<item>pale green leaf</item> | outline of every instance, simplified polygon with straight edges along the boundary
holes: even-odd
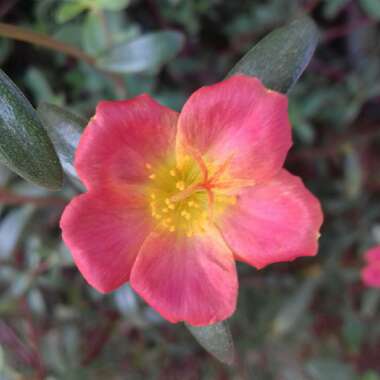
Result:
[[[235,360],[235,351],[233,342],[231,334],[227,322],[222,322],[211,325],[202,327],[197,327],[186,324],[185,325],[194,337],[202,347],[216,358],[222,362],[229,365],[233,365]]]

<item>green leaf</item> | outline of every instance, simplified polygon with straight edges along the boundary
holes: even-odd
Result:
[[[0,161],[24,178],[38,185],[55,190],[60,188],[62,184],[62,169],[55,151],[37,114],[29,102],[17,87],[1,69],[0,72]]]
[[[361,376],[359,380],[380,380],[380,375],[376,372],[371,370],[367,372],[362,376]]]
[[[42,103],[38,108],[38,112],[43,122],[47,132],[57,152],[60,161],[65,173],[78,184],[80,184],[73,162],[74,160],[74,155],[82,133],[87,123],[85,120],[70,112],[62,108],[52,104],[46,103]]]
[[[102,21],[97,13],[93,12],[89,12],[86,16],[83,26],[82,31],[82,40],[83,46],[86,52],[92,55],[95,55],[105,50],[107,46],[107,38]]]
[[[61,5],[60,6],[57,11],[55,15],[56,22],[59,23],[64,23],[70,21],[81,13],[87,8],[87,3],[83,2],[77,0],[77,1],[66,2]]]
[[[273,329],[274,334],[279,335],[285,335],[296,327],[301,318],[305,314],[310,303],[320,282],[321,277],[314,277],[316,278],[311,278],[304,282],[298,290],[293,294],[290,297],[285,303],[278,313],[274,320]]]
[[[227,76],[229,76],[239,73],[257,77],[270,89],[286,93],[296,82],[308,64],[314,52],[318,42],[319,36],[318,30],[314,22],[309,17],[305,16],[296,20],[281,28],[276,29],[256,44],[232,69]]]
[[[329,19],[331,19],[337,16],[340,11],[347,5],[350,0],[329,0],[324,3],[323,8],[323,12],[325,17]]]
[[[114,46],[99,57],[96,64],[101,68],[109,71],[121,73],[153,72],[159,70],[162,66],[173,58],[181,49],[184,43],[184,39],[181,33],[173,31],[160,31],[162,32],[149,33],[130,41]]]
[[[12,210],[1,220],[0,227],[0,259],[3,260],[9,259],[9,258],[15,250],[19,242],[23,236],[23,233],[27,224],[28,224],[35,209],[31,206],[23,206],[25,207],[16,208]]]
[[[96,6],[102,9],[106,10],[115,11],[119,11],[123,9],[129,5],[130,1],[131,0],[95,0]]]
[[[185,325],[194,337],[202,347],[216,358],[222,362],[229,365],[233,365],[235,360],[235,351],[233,342],[230,330],[226,321],[218,323],[212,325],[201,327],[197,327],[189,325],[185,323]]]
[[[380,0],[359,0],[360,5],[364,12],[372,19],[379,21],[380,19]]]
[[[306,372],[312,380],[325,380],[329,379],[340,380],[354,380],[355,376],[351,366],[333,359],[312,359],[306,364],[305,368]]]

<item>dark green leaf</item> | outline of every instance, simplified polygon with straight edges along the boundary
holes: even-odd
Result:
[[[201,327],[196,327],[189,325],[185,323],[185,325],[194,337],[202,347],[219,360],[224,363],[229,365],[233,365],[235,360],[235,351],[233,342],[229,327],[226,322],[221,322],[212,325]]]
[[[0,226],[0,258],[3,260],[8,259],[15,250],[21,238],[22,238],[23,232],[32,215],[34,211],[34,208],[30,206],[26,206],[14,209],[7,214],[1,221]]]
[[[279,335],[284,335],[295,329],[300,320],[305,313],[320,283],[320,277],[314,277],[316,278],[311,278],[304,282],[296,292],[290,296],[278,313],[274,320],[273,329],[274,334]]]
[[[6,165],[24,178],[36,184],[51,189],[57,189],[61,187],[62,181],[62,170],[58,158],[38,116],[29,102],[18,88],[8,77],[4,72],[0,70],[0,160]]]
[[[56,150],[64,171],[69,176],[79,184],[79,180],[77,176],[76,171],[73,164],[75,151],[79,142],[80,137],[86,124],[86,121],[80,117],[58,106],[47,103],[42,103],[38,108],[38,112],[44,123],[47,132]]]
[[[340,11],[347,5],[350,0],[330,0],[325,2],[323,8],[323,12],[326,18],[331,19],[332,19],[337,16]]]
[[[355,377],[354,373],[352,369],[348,364],[331,359],[312,359],[306,364],[305,368],[306,372],[312,380],[325,380],[329,379],[340,380],[353,380]]]
[[[112,72],[123,73],[151,72],[156,71],[173,58],[182,48],[184,41],[183,34],[173,31],[164,31],[146,34],[131,41],[120,44],[114,46],[99,57],[97,64],[99,67]]]
[[[361,7],[368,16],[373,19],[379,21],[380,19],[380,0],[359,0],[360,5]]]
[[[285,93],[291,88],[298,79],[308,64],[314,52],[318,42],[318,30],[315,24],[310,18],[305,16],[292,22],[281,28],[276,29],[259,42],[233,67],[228,76],[240,73],[252,76],[258,77],[268,88]]]

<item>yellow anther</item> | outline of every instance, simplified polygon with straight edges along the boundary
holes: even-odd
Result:
[[[148,170],[152,169],[152,166],[148,163],[146,163],[145,166]]]
[[[149,174],[149,179],[153,179],[152,180],[156,178],[156,175],[155,174],[151,174],[150,176]]]
[[[151,199],[156,199],[156,195],[153,193],[151,193],[150,196]]]
[[[163,207],[162,212],[167,213],[169,212],[169,209],[168,208],[164,208]]]
[[[170,206],[171,202],[169,198],[167,198],[166,197],[165,202],[168,206],[169,204]]]
[[[191,201],[188,202],[188,206],[191,207],[195,207],[196,203],[195,202],[191,200]]]
[[[183,216],[186,220],[190,220],[191,218],[191,214],[184,210],[181,212],[181,216]]]
[[[185,185],[184,181],[178,181],[176,184],[176,188],[181,191],[183,191],[185,189]]]
[[[175,226],[171,226],[169,229],[170,232],[174,232],[175,230]]]
[[[175,205],[173,204],[169,204],[168,207],[170,210],[174,210],[175,209]]]
[[[169,171],[169,174],[173,177],[177,176],[176,175],[176,171],[173,169]]]

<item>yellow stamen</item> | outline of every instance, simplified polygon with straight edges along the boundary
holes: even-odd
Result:
[[[176,188],[181,191],[183,191],[185,189],[185,185],[184,181],[178,181],[176,184]]]
[[[151,174],[150,176],[149,174],[149,179],[153,179],[152,180],[156,178],[156,175],[155,174]]]

